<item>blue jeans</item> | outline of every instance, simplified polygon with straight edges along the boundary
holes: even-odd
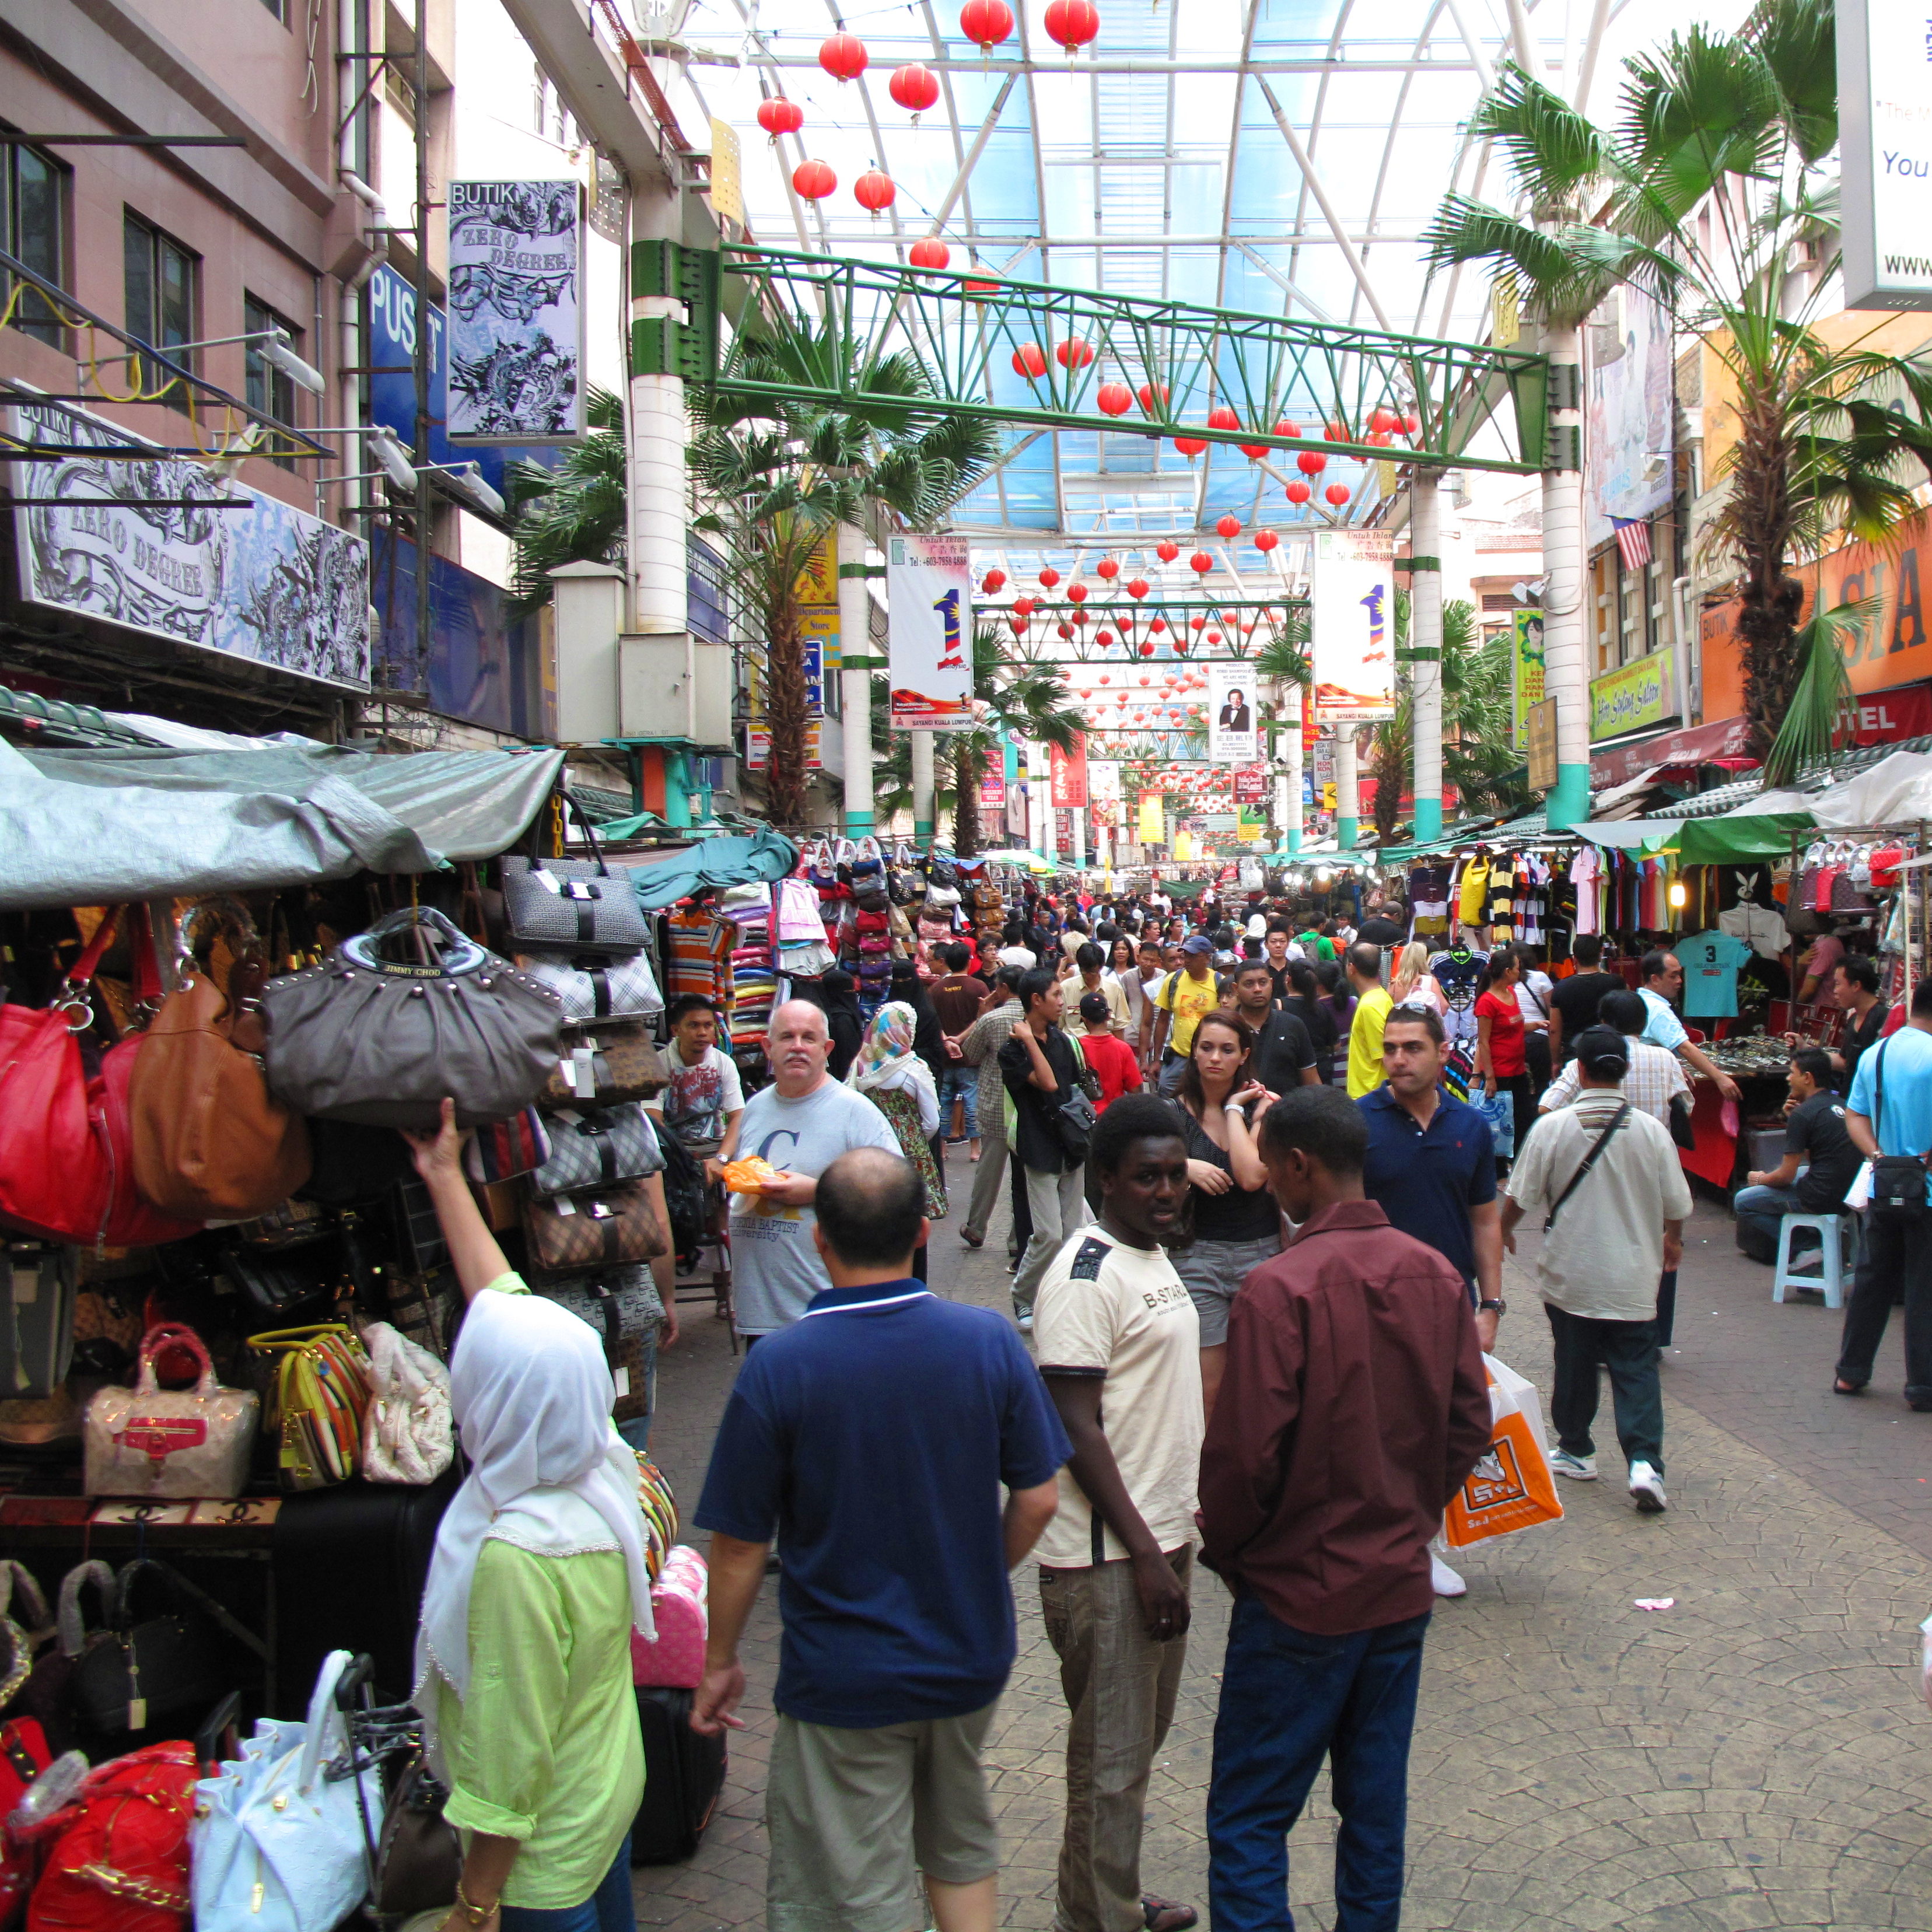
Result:
[[[501,1932],[636,1932],[630,1862],[630,1839],[628,1833],[613,1864],[591,1897],[575,1906],[550,1909],[504,1906],[500,1916]]]
[[[1336,1849],[1336,1932],[1396,1932],[1403,1886],[1407,1770],[1428,1615],[1346,1636],[1304,1633],[1272,1616],[1254,1596],[1238,1599],[1232,1616],[1216,1726],[1206,1820],[1210,1848],[1209,1904],[1214,1932],[1294,1932],[1288,1899],[1287,1834],[1300,1814],[1324,1755],[1330,1760],[1333,1800],[1341,1820]]]
[[[1774,1249],[1780,1235],[1782,1217],[1786,1214],[1801,1212],[1796,1188],[1783,1188],[1757,1184],[1738,1190],[1733,1199],[1734,1212],[1738,1225],[1759,1233]]]
[[[961,1063],[946,1065],[942,1073],[938,1092],[940,1132],[949,1138],[952,1106],[955,1099],[962,1101],[964,1138],[976,1141],[980,1137],[976,1113],[979,1069]]]

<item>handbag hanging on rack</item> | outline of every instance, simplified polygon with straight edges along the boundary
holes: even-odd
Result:
[[[564,801],[584,833],[593,856],[591,860],[504,858],[500,862],[506,920],[512,942],[518,948],[562,950],[573,952],[631,955],[644,950],[647,938],[646,920],[628,871],[612,873],[586,814],[566,792]]]
[[[98,1390],[88,1402],[84,1426],[86,1492],[91,1496],[226,1498],[238,1496],[245,1485],[260,1406],[254,1390],[220,1387],[202,1340],[193,1329],[178,1324],[158,1324],[148,1330],[140,1347],[138,1381],[132,1390],[111,1384]],[[186,1348],[199,1364],[200,1377],[193,1389],[162,1390],[155,1376],[155,1356],[166,1343]]]
[[[664,1002],[646,952],[624,958],[533,952],[518,954],[518,963],[532,979],[558,994],[566,1022],[575,1024],[608,1020],[647,1018],[664,1010]]]
[[[591,1192],[532,1200],[524,1204],[524,1224],[530,1263],[533,1269],[548,1274],[598,1270],[652,1259],[668,1252],[668,1236],[642,1182],[631,1182]]]
[[[248,1338],[248,1348],[274,1364],[270,1395],[264,1404],[263,1427],[278,1438],[278,1466],[282,1488],[296,1493],[330,1486],[357,1474],[364,1420],[371,1394],[368,1356],[359,1340],[342,1324],[326,1324],[262,1333]]]
[[[670,1076],[662,1052],[642,1024],[633,1022],[615,1022],[584,1028],[567,1034],[560,1054],[553,1059],[538,1102],[548,1110],[589,1105],[606,1106],[651,1099],[669,1085]]]
[[[550,1115],[550,1157],[530,1175],[530,1191],[538,1196],[553,1196],[646,1178],[664,1168],[658,1137],[640,1105],[633,1102],[605,1108],[564,1109]]]

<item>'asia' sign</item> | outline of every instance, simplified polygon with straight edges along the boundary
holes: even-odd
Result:
[[[1393,536],[1382,530],[1328,530],[1317,532],[1313,537],[1310,596],[1315,718],[1320,723],[1376,722],[1394,716],[1395,710],[1395,610],[1393,578]]]
[[[581,299],[582,190],[578,181],[453,181],[448,184],[448,355],[447,428],[452,441],[498,444],[548,443],[583,434],[584,320]]]
[[[1840,195],[1845,307],[1850,308],[1932,309],[1932,29],[1925,8],[1912,0],[1838,0],[1835,8],[1838,122],[1841,160]]]
[[[947,536],[895,536],[889,539],[888,560],[890,724],[893,729],[945,730],[972,728],[976,721],[973,708],[970,550],[965,538]]]

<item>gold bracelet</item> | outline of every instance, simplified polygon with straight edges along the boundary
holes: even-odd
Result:
[[[464,1889],[461,1879],[459,1876],[456,1886],[456,1905],[472,1926],[482,1927],[498,1912],[500,1906],[500,1899],[487,1906],[479,1906],[469,1899]]]

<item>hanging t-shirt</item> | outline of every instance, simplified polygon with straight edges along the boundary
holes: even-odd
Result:
[[[1755,902],[1743,900],[1718,915],[1717,928],[1748,943],[1759,956],[1768,960],[1779,960],[1790,941],[1783,920],[1778,913]]]
[[[1730,933],[1720,930],[1706,932],[1677,943],[1676,950],[1684,974],[1682,1012],[1688,1018],[1731,1018],[1737,1016],[1737,984],[1738,968],[1754,957],[1751,946]]]
[[[1458,892],[1458,917],[1465,926],[1484,923],[1486,910],[1486,897],[1490,868],[1487,859],[1480,855],[1472,858],[1463,867]]]
[[[1437,954],[1430,959],[1428,969],[1442,992],[1448,1010],[1443,1017],[1447,1041],[1474,1041],[1478,1033],[1473,1012],[1476,984],[1488,959],[1486,953],[1472,951],[1460,960],[1451,951]]]
[[[1409,899],[1413,919],[1411,936],[1420,940],[1447,940],[1449,928],[1448,907],[1449,874],[1448,868],[1438,866],[1412,867],[1409,874]]]

